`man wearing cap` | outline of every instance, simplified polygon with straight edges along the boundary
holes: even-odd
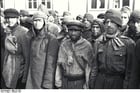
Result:
[[[120,35],[119,27],[122,25],[121,20],[121,15],[118,11],[110,9],[111,10],[107,10],[105,14],[105,32],[102,37],[102,39],[98,40],[95,45],[96,46],[95,57],[94,63],[91,71],[90,78],[90,85],[89,83],[90,88],[101,89],[117,89],[128,88],[130,78],[131,70],[131,66],[133,61],[134,63],[134,50],[135,44],[133,40],[127,37],[123,36]]]
[[[90,43],[85,39],[81,36],[81,32],[83,28],[83,24],[79,21],[73,20],[65,22],[65,23],[68,29],[68,33],[70,38],[66,40],[61,43],[58,55],[57,66],[55,80],[55,84],[57,88],[68,89],[79,89],[88,88],[88,82],[90,69],[93,56],[92,47]]]
[[[136,35],[134,35],[136,36],[132,38],[135,38],[136,44],[135,50],[136,58],[135,57],[136,61],[134,63],[133,61],[133,66],[132,70],[131,79],[130,88],[140,88],[140,11],[138,10],[134,10],[130,16],[130,19],[128,23],[130,25],[128,26],[134,29],[130,31],[134,32],[132,31],[134,31]]]
[[[18,20],[19,22],[19,12],[15,9],[11,8],[4,10],[5,19],[8,26],[5,29],[6,34],[5,43],[5,51],[4,62],[3,66],[2,75],[4,79],[5,84],[2,86],[6,86],[3,88],[25,88],[25,80],[23,78],[25,75],[24,70],[25,72],[25,67],[26,59],[25,61],[26,56],[26,52],[25,54],[26,48],[25,39],[25,35],[28,30],[23,27],[19,25]]]
[[[20,25],[21,25],[29,29],[30,29],[31,25],[32,25],[31,22],[32,20],[30,16],[28,11],[26,10],[20,10]]]
[[[54,88],[55,72],[58,50],[58,43],[57,39],[48,33],[46,23],[46,17],[45,13],[41,12],[42,11],[37,11],[37,12],[33,14],[33,24],[31,28],[27,34],[28,44],[26,45],[30,47],[26,50],[29,51],[28,57],[29,55],[29,68],[26,87],[28,89],[50,89]]]

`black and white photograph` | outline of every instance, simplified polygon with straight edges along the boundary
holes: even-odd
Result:
[[[70,93],[74,90],[79,93],[80,92],[85,92],[92,93],[96,90],[100,90],[104,93],[107,90],[114,90],[118,93],[117,90],[122,91],[122,89],[127,91],[132,90],[136,90],[140,92],[140,5],[140,0],[0,0],[0,18],[1,52],[1,66],[0,93],[19,93],[30,92],[28,93],[37,92],[35,93],[44,92],[50,90],[61,93],[65,90],[69,90]]]

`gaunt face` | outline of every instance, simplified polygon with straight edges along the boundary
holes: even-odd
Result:
[[[68,34],[69,34],[71,40],[75,42],[80,39],[81,35],[81,31],[72,29],[70,30],[68,30]]]
[[[108,18],[105,22],[105,26],[106,32],[108,35],[112,35],[116,34],[116,33],[118,29],[118,28],[117,24],[113,22],[109,19]]]
[[[94,26],[93,24],[91,28],[92,32],[92,35],[95,37],[97,37],[101,35],[101,30],[99,25],[98,24],[94,24]]]
[[[129,20],[129,17],[127,13],[122,12],[121,14],[122,26],[128,25],[127,24]]]

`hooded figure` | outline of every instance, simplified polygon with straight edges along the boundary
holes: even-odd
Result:
[[[48,30],[45,22],[46,18],[46,16],[43,12],[39,11],[37,11],[37,12],[33,14],[33,23],[32,27],[27,34],[27,46],[29,46],[30,47],[26,50],[30,52],[28,53],[29,59],[28,57],[29,64],[29,68],[27,81],[26,88],[29,89],[50,89],[54,88],[54,80],[56,64],[58,48],[58,42],[56,38],[50,34],[49,35]]]

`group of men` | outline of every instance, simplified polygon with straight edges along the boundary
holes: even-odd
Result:
[[[121,12],[116,10],[110,9],[105,12],[103,21],[97,19],[93,19],[92,15],[87,13],[82,20],[70,18],[70,16],[65,16],[61,24],[61,31],[56,34],[52,33],[51,29],[49,27],[47,16],[44,12],[40,11],[35,12],[30,20],[27,28],[26,28],[20,24],[19,19],[20,14],[16,9],[11,8],[4,10],[4,14],[1,14],[1,17],[4,17],[5,21],[1,21],[1,71],[2,78],[1,79],[1,88],[4,89],[123,89],[140,88],[140,24],[140,11],[134,10],[130,15],[128,23],[128,29],[127,34],[124,35],[122,31],[122,17]],[[130,30],[139,36],[135,41],[128,35]]]

